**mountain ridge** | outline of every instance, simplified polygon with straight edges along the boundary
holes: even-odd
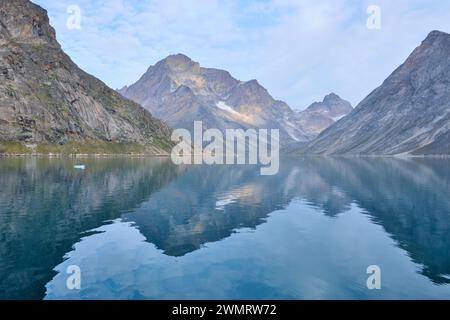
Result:
[[[343,99],[338,95],[334,93],[330,93],[324,97],[323,101],[313,103],[303,111],[297,113],[294,121],[300,125],[305,131],[314,136],[318,136],[322,132],[333,124],[347,115],[353,110],[351,103]]]
[[[161,118],[174,128],[192,129],[194,121],[203,121],[205,128],[232,129],[265,128],[270,129],[280,129],[281,142],[285,144],[310,141],[312,136],[304,132],[302,128],[288,120],[295,112],[284,102],[273,98],[267,90],[257,80],[241,81],[234,78],[228,71],[219,69],[202,67],[184,54],[171,55],[151,66],[147,70],[138,81],[119,90],[121,94],[141,104],[157,117]]]
[[[325,130],[305,148],[300,153],[306,153],[332,155],[431,155],[450,154],[450,34],[434,30],[426,38],[409,56],[382,84],[371,93],[346,117]]]
[[[47,144],[61,146],[71,143],[81,145],[87,142],[103,144],[113,143],[120,144],[134,144],[147,147],[151,153],[167,153],[170,142],[171,129],[139,105],[125,98],[99,80],[80,69],[62,50],[56,39],[56,32],[50,24],[47,11],[39,6],[27,0],[0,0],[0,93],[0,140],[4,142],[14,142],[32,144]]]

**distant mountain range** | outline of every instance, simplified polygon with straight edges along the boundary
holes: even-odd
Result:
[[[193,121],[203,121],[204,128],[233,129],[265,128],[280,130],[281,145],[285,152],[327,155],[450,155],[450,34],[434,30],[400,67],[354,109],[351,104],[333,93],[302,111],[294,111],[285,102],[274,99],[266,89],[255,80],[239,81],[223,70],[202,67],[183,54],[172,55],[151,66],[136,83],[116,91],[109,88],[101,81],[79,69],[60,47],[45,10],[27,0],[0,0],[0,153],[25,153],[30,151],[48,153],[54,152],[85,153],[108,152],[111,147],[117,152],[168,153],[172,145],[170,141],[171,127],[193,130]]]
[[[67,146],[79,146],[70,151],[98,152],[93,148],[87,149],[86,143],[102,146],[102,152],[108,152],[108,146],[115,143],[124,145],[126,149],[130,149],[131,145],[136,145],[135,149],[153,153],[167,153],[172,145],[170,140],[171,129],[136,103],[124,98],[99,80],[79,69],[62,50],[56,38],[54,29],[50,26],[47,11],[27,0],[0,0],[0,143],[7,146],[15,142],[37,146],[38,153],[41,146],[46,145],[47,150],[58,151]],[[0,146],[0,151],[6,146]]]
[[[433,155],[450,154],[450,35],[439,31],[433,31],[427,37],[413,52],[402,65],[389,76],[380,87],[375,90],[366,98],[347,116],[323,132],[305,149],[300,151],[304,153],[325,154],[370,155]]]
[[[283,145],[309,142],[319,133],[351,110],[351,105],[333,94],[325,98],[324,102],[315,104],[309,108],[305,113],[293,111],[285,102],[274,99],[265,88],[255,80],[244,82],[233,78],[228,71],[202,67],[183,54],[176,54],[168,57],[150,67],[144,75],[134,84],[119,90],[121,94],[141,104],[157,117],[161,118],[174,128],[185,128],[191,131],[194,121],[203,121],[205,128],[217,128],[222,130],[232,128],[275,128],[280,130],[280,139]]]
[[[309,136],[318,136],[323,131],[348,114],[353,110],[352,106],[349,102],[342,99],[337,95],[333,93],[327,95],[322,102],[316,102],[309,106],[305,111],[297,112],[294,117],[293,121],[305,131]]]

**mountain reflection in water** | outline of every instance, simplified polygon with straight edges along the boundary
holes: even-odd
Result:
[[[450,298],[450,161],[443,159],[419,159],[293,158],[282,160],[279,175],[260,177],[259,168],[251,166],[206,166],[176,167],[167,159],[130,159],[86,160],[86,171],[73,170],[74,161],[53,159],[0,159],[0,177],[3,184],[0,195],[0,299],[18,298],[155,299],[239,298],[246,299],[272,298],[297,299]],[[382,268],[383,288],[379,292],[366,289],[366,267],[376,263]],[[68,265],[79,265],[82,273],[82,289],[73,291],[65,287]]]

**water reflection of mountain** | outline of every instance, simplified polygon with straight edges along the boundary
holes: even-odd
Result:
[[[65,253],[71,250],[72,245],[80,240],[80,233],[103,225],[106,221],[118,218],[122,214],[137,207],[151,195],[177,176],[179,170],[171,164],[169,160],[158,159],[150,160],[123,160],[119,159],[109,160],[82,160],[88,166],[84,172],[73,169],[73,161],[50,159],[0,159],[0,180],[2,184],[0,192],[0,299],[38,299],[44,296],[46,283],[54,276],[53,267],[61,262]]]
[[[291,172],[291,168],[287,167],[276,176],[268,177],[261,177],[258,168],[243,166],[221,166],[213,167],[203,166],[201,167],[190,167],[186,173],[154,196],[139,209],[126,215],[126,219],[135,222],[144,236],[167,254],[173,256],[181,256],[198,249],[205,243],[217,241],[229,236],[238,228],[254,228],[265,221],[269,213],[284,207],[292,198],[286,191],[284,187],[285,182]]]
[[[260,177],[258,170],[248,167],[192,167],[182,176],[152,197],[137,210],[125,215],[126,220],[134,221],[143,235],[168,255],[181,256],[198,249],[209,242],[218,241],[229,236],[238,228],[254,228],[263,222],[271,212],[282,208],[295,198],[300,198],[330,217],[337,217],[349,209],[352,203],[356,203],[378,224],[382,225],[401,248],[405,250],[416,263],[423,265],[422,273],[436,283],[445,283],[449,281],[444,275],[450,274],[450,197],[450,169],[447,160],[431,159],[412,160],[384,159],[307,158],[284,160],[278,175],[271,177]]]
[[[421,272],[435,283],[450,283],[448,276],[450,271],[450,162],[446,159],[412,159],[408,160],[396,159],[347,159],[343,158],[333,159],[319,158],[301,161],[301,166],[306,175],[299,183],[299,188],[303,189],[304,196],[315,205],[323,208],[331,214],[335,215],[343,211],[353,200],[370,215],[375,223],[382,225],[402,249],[406,250],[414,262],[423,265]],[[316,185],[305,188],[305,184],[311,184],[311,174],[315,177]],[[314,193],[309,190],[315,189]]]
[[[282,161],[279,174],[275,176],[260,176],[257,168],[246,166],[225,166],[176,168],[167,160],[141,160],[125,159],[84,161],[87,165],[87,171],[74,171],[72,162],[60,160],[36,160],[6,159],[0,161],[0,260],[0,298],[40,298],[44,296],[45,285],[54,275],[53,268],[62,262],[64,254],[72,250],[72,245],[80,240],[80,233],[103,225],[105,221],[120,218],[134,223],[145,238],[169,256],[183,256],[208,244],[228,237],[241,228],[254,228],[265,222],[269,214],[284,207],[297,197],[332,219],[339,219],[355,202],[376,223],[381,225],[414,262],[423,266],[421,272],[435,283],[449,283],[450,269],[450,168],[448,159],[388,159],[306,158],[302,159],[286,159]]]

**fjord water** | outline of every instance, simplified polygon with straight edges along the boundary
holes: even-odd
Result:
[[[450,299],[450,161],[443,159],[391,159],[301,158],[283,159],[277,176],[259,176],[259,168],[251,166],[176,166],[167,159],[0,159],[0,299],[402,299]],[[381,290],[367,290],[367,270],[371,264],[381,267]],[[77,265],[81,272],[81,290],[68,290],[67,285],[67,266]],[[79,163],[86,165],[86,170],[73,169]]]

